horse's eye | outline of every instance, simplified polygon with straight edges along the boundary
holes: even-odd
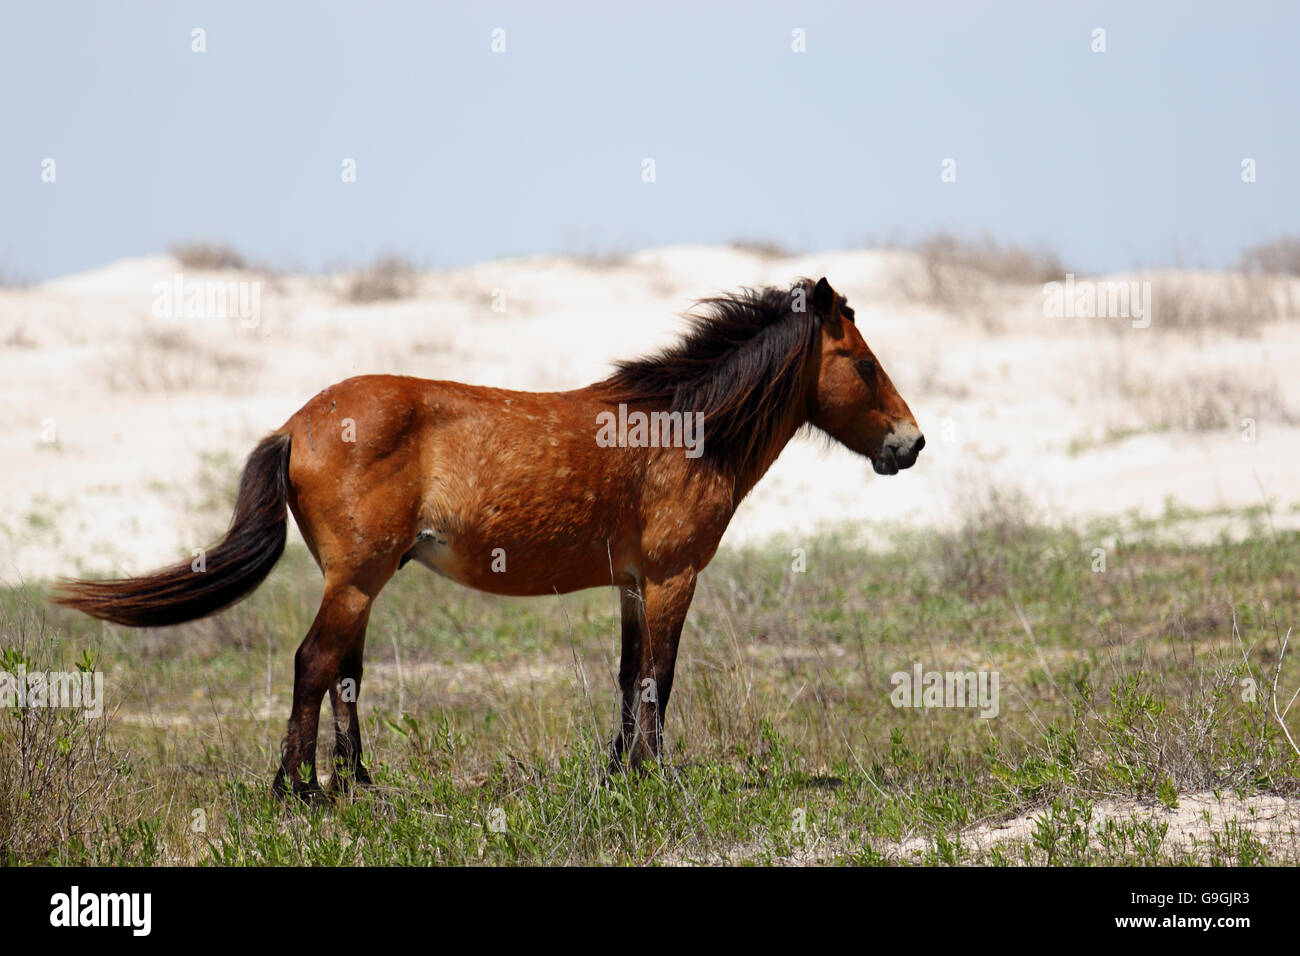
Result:
[[[864,358],[856,361],[855,365],[858,370],[864,377],[868,377],[874,374],[876,368],[876,364],[874,360],[870,358]]]

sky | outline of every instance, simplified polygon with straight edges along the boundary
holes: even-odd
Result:
[[[695,3],[119,2],[2,2],[0,30],[0,272],[40,281],[197,240],[228,242],[253,262],[316,272],[399,253],[424,268],[450,267],[496,257],[549,253],[608,255],[669,244],[764,240],[802,251],[915,241],[940,230],[1053,249],[1071,270],[1112,271],[1152,265],[1231,266],[1248,245],[1299,231],[1300,3],[1122,2]],[[1243,160],[1253,160],[1254,182],[1243,182]],[[355,181],[344,182],[345,161],[355,161]]]

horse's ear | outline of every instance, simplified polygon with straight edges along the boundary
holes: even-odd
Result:
[[[822,318],[829,318],[831,313],[835,298],[835,293],[826,278],[822,277],[817,282],[813,292],[813,313]]]

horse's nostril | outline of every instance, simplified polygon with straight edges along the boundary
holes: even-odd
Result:
[[[918,432],[910,441],[900,438],[896,438],[889,444],[900,468],[909,468],[914,464],[925,443],[924,436]]]
[[[925,444],[924,436],[918,431],[914,431],[910,434],[890,433],[881,443],[878,466],[889,466],[890,470],[882,470],[882,467],[877,467],[877,471],[884,474],[892,474],[899,470],[911,468]]]

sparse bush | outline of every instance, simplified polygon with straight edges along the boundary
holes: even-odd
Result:
[[[1258,275],[1232,275],[1216,276],[1214,281],[1205,281],[1200,277],[1166,275],[1151,281],[1153,288],[1151,327],[1160,330],[1182,332],[1216,332],[1234,335],[1256,334],[1262,325],[1279,319],[1282,313],[1271,282],[1266,277]]]
[[[1003,593],[1008,583],[1040,564],[1043,541],[1036,508],[1022,492],[992,488],[968,497],[956,528],[935,536],[935,576],[942,587],[961,591],[972,597]]]
[[[6,331],[0,341],[0,347],[20,349],[30,349],[38,347],[40,343],[29,331],[26,325],[16,324]]]
[[[18,289],[25,289],[29,287],[33,284],[29,278],[17,272],[4,267],[0,267],[0,288],[17,290]]]
[[[1249,274],[1259,273],[1279,275],[1300,276],[1300,236],[1285,236],[1249,247],[1241,256],[1240,270]]]
[[[908,298],[946,309],[965,317],[974,317],[987,331],[996,332],[1002,329],[1001,313],[1014,306],[1022,292],[1015,289],[1009,291],[1002,287],[1033,285],[1061,279],[1065,271],[1058,257],[1048,250],[1034,250],[1012,243],[1000,243],[988,237],[978,240],[966,239],[940,232],[913,247],[920,258],[920,272],[899,280],[900,292]]]
[[[40,706],[0,708],[0,865],[30,862],[54,862],[68,848],[88,844],[110,816],[107,809],[124,768],[108,743],[110,712],[88,719],[82,711]],[[57,659],[57,642],[48,631],[43,616],[29,606],[11,607],[0,624],[5,644],[0,650],[0,670],[15,675],[25,666],[28,673],[70,669]],[[93,661],[88,655],[76,665],[78,671],[93,670]]]
[[[106,385],[113,392],[173,392],[239,389],[249,386],[261,369],[261,362],[250,354],[204,345],[177,328],[139,333],[134,343],[103,358],[100,370]]]
[[[793,253],[783,245],[775,240],[753,239],[738,239],[730,241],[729,246],[738,251],[748,253],[766,261],[790,257]]]
[[[1243,418],[1271,421],[1280,424],[1293,424],[1296,419],[1275,382],[1244,378],[1238,373],[1221,372],[1214,375],[1194,373],[1178,379],[1136,385],[1131,392],[1132,398],[1145,413],[1148,423],[1157,428],[1190,431],[1206,431],[1238,427]]]
[[[346,297],[349,302],[364,303],[407,299],[417,294],[419,274],[407,260],[394,255],[389,255],[381,258],[372,265],[355,274],[347,288]]]
[[[964,239],[950,234],[940,233],[925,240],[917,248],[934,280],[941,284],[945,274],[953,270],[968,270],[998,282],[1018,284],[1038,284],[1062,278],[1065,270],[1056,254],[1047,250],[1032,250],[1014,243],[1000,243],[988,236],[978,240]]]
[[[174,243],[169,250],[171,254],[183,268],[212,271],[235,270],[244,270],[248,267],[245,259],[234,249],[227,244],[208,242]]]
[[[588,268],[600,270],[607,270],[626,267],[629,263],[629,255],[627,251],[617,246],[602,250],[594,250],[577,254],[571,257],[576,263]]]
[[[1106,426],[1115,437],[1149,431],[1179,431],[1198,432],[1240,427],[1243,418],[1278,424],[1294,424],[1298,419],[1277,382],[1263,372],[1251,374],[1232,368],[1177,368],[1166,370],[1131,363],[1122,349],[1092,374],[1089,394],[1095,396],[1113,396],[1121,400],[1123,406],[1114,414],[1106,417]]]

